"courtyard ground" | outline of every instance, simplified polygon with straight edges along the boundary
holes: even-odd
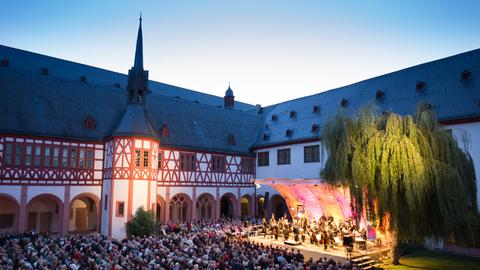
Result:
[[[480,269],[480,258],[476,258],[439,252],[434,252],[426,250],[422,250],[401,258],[400,263],[402,264],[397,266],[392,265],[388,265],[384,266],[384,269],[391,270],[461,270],[473,270]]]

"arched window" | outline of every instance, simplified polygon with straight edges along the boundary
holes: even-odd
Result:
[[[188,211],[189,209],[189,199],[186,198],[184,194],[180,194],[175,196],[171,199],[170,206],[170,220],[177,222],[180,221],[185,221],[189,219]]]
[[[93,116],[88,116],[85,121],[85,128],[89,130],[94,130],[95,128],[95,118],[94,120]]]
[[[167,138],[169,137],[169,130],[168,126],[164,124],[161,129],[161,131],[162,137]]]
[[[214,205],[212,196],[210,196],[207,194],[202,194],[197,200],[197,206],[196,204],[197,212],[197,218],[203,219],[205,220],[209,220],[214,218],[212,210],[212,208]]]

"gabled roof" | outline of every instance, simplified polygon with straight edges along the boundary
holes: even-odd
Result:
[[[366,104],[372,102],[378,105],[380,111],[392,111],[403,114],[414,112],[418,103],[425,101],[431,103],[441,120],[473,117],[480,116],[480,49],[475,50],[408,68],[335,89],[269,106],[264,109],[264,122],[257,138],[255,145],[257,147],[279,144],[319,137],[324,123],[341,108],[352,114]],[[471,79],[467,80],[460,79],[464,70],[471,72]],[[424,90],[417,90],[417,82],[424,82]],[[312,132],[312,127],[316,123],[319,127],[319,132]],[[293,130],[292,136],[285,136],[287,128]],[[290,118],[291,111],[296,111],[296,117]],[[319,111],[314,113],[313,106],[319,106]],[[269,134],[269,140],[264,140],[264,134]],[[272,116],[277,119],[272,121]]]

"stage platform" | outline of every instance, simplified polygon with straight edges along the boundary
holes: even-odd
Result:
[[[277,247],[289,249],[289,250],[293,249],[296,253],[298,249],[304,255],[306,261],[311,257],[315,260],[326,257],[329,259],[331,258],[336,261],[344,262],[348,260],[347,255],[346,249],[341,246],[334,247],[333,249],[329,247],[327,250],[324,250],[323,246],[316,246],[309,243],[305,243],[301,245],[294,246],[290,245],[284,243],[284,239],[280,237],[277,241],[269,236],[266,237],[262,236],[250,236],[249,239],[257,243],[260,243],[264,245],[271,245]],[[377,258],[389,251],[389,248],[372,248],[366,251],[355,248],[352,254],[352,258],[367,255],[373,258]]]

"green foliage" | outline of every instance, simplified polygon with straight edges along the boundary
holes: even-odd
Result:
[[[151,211],[145,211],[142,206],[136,212],[134,216],[130,221],[126,223],[126,227],[127,235],[132,236],[139,236],[150,235],[155,232],[155,221],[153,215]]]
[[[434,112],[428,104],[420,104],[414,116],[408,115],[403,116],[393,113],[378,114],[375,107],[371,105],[365,107],[354,117],[349,117],[343,109],[325,124],[322,134],[323,149],[328,157],[320,176],[328,183],[345,185],[349,187],[356,209],[367,209],[367,217],[372,221],[378,220],[381,226],[389,225],[389,230],[396,233],[400,241],[422,241],[426,237],[444,237],[460,242],[468,239],[473,240],[472,234],[475,230],[474,226],[479,223],[476,196],[476,179],[472,159],[467,150],[460,148],[458,143],[451,133],[442,129]]]

